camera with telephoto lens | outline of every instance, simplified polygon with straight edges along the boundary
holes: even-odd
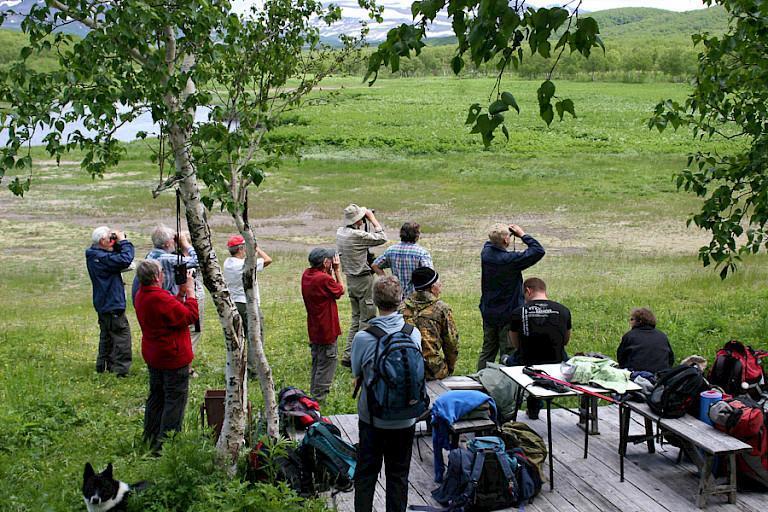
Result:
[[[117,236],[116,233],[110,233],[109,239],[113,241],[115,241],[117,240]]]

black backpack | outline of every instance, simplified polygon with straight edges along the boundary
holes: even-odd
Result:
[[[647,398],[647,403],[652,411],[660,416],[667,418],[678,418],[683,416],[697,404],[700,392],[710,388],[698,366],[678,365],[658,372],[655,386]]]
[[[389,334],[377,326],[369,327],[366,332],[377,338],[377,343],[373,358],[363,369],[369,410],[372,416],[386,420],[400,420],[418,418],[428,409],[429,399],[426,392],[424,359],[421,350],[410,337],[414,327],[406,322],[401,330]]]

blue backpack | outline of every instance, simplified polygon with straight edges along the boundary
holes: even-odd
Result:
[[[426,506],[413,506],[415,510],[433,511],[470,512],[497,510],[522,504],[517,474],[519,473],[518,459],[505,451],[504,442],[496,436],[476,437],[470,441],[468,450],[458,448],[450,451],[446,477],[441,487],[432,492],[434,499],[447,507],[442,509]]]
[[[414,327],[406,322],[401,330],[389,334],[377,326],[372,326],[365,330],[377,339],[373,360],[367,364],[366,385],[368,407],[372,416],[386,420],[400,420],[417,418],[427,411],[429,404],[429,399],[426,392],[424,359],[421,350],[410,337]]]

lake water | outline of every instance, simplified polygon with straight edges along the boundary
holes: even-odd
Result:
[[[116,131],[114,137],[118,140],[125,142],[130,142],[136,140],[136,134],[141,131],[146,132],[150,137],[159,135],[160,128],[158,124],[152,122],[152,118],[150,113],[144,113],[131,122],[124,125]],[[89,135],[93,135],[96,132],[85,130],[83,123],[77,123],[68,123],[63,133],[62,141],[66,141],[67,136],[77,130]],[[195,118],[197,122],[203,122],[208,120],[208,116],[211,109],[208,107],[198,107]],[[32,139],[31,144],[37,146],[45,144],[43,140],[49,131],[38,130]],[[0,133],[0,144],[4,145],[8,142],[7,130],[3,129]],[[126,111],[122,107],[119,111]]]

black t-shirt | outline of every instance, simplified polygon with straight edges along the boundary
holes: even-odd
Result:
[[[562,361],[563,348],[566,343],[566,332],[572,328],[570,310],[563,305],[553,301],[544,299],[531,301],[513,311],[511,317],[511,331],[517,332],[523,364],[533,364],[557,363]]]

